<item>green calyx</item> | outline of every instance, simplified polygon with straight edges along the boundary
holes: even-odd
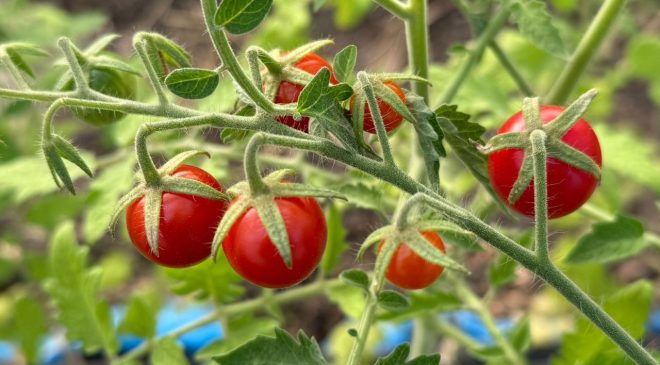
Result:
[[[215,260],[218,252],[224,239],[235,222],[249,209],[255,209],[265,227],[269,237],[288,268],[291,268],[292,262],[291,249],[285,224],[276,203],[276,198],[295,197],[317,197],[345,199],[342,195],[331,190],[297,183],[281,182],[295,173],[291,170],[278,170],[263,178],[261,182],[265,188],[255,191],[248,181],[240,182],[228,189],[228,194],[236,199],[230,206],[223,217],[217,229],[213,240],[211,257]]]
[[[591,89],[582,95],[553,120],[544,125],[541,119],[539,101],[537,97],[524,99],[522,111],[526,127],[524,131],[507,133],[496,135],[484,146],[477,146],[484,155],[507,149],[520,149],[524,151],[524,157],[518,177],[513,186],[508,198],[509,204],[514,204],[522,195],[533,180],[532,133],[543,133],[545,140],[545,146],[548,156],[587,172],[592,175],[599,181],[601,177],[601,169],[595,161],[587,155],[565,143],[561,139],[566,133],[583,115],[597,93],[596,89]]]
[[[190,158],[201,155],[210,156],[204,151],[186,151],[175,156],[158,169],[159,181],[155,183],[147,184],[141,173],[137,177],[137,185],[120,199],[113,213],[109,226],[113,227],[119,216],[131,203],[140,198],[144,197],[145,201],[144,208],[144,219],[146,236],[151,250],[155,256],[159,255],[158,243],[159,239],[159,227],[161,212],[162,195],[166,192],[190,195],[213,200],[229,200],[227,196],[210,186],[196,180],[169,176],[181,165]]]

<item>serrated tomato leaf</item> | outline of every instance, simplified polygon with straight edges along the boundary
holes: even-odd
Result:
[[[264,364],[275,365],[289,365],[294,364],[317,365],[327,365],[316,340],[310,338],[301,331],[299,332],[297,341],[285,331],[279,328],[275,328],[275,337],[259,336],[243,345],[224,355],[213,358],[218,364],[225,365],[260,365]]]
[[[399,346],[393,350],[390,354],[383,358],[378,359],[374,365],[438,365],[440,362],[440,354],[424,355],[419,356],[414,359],[406,361],[410,354],[410,347],[407,343]]]

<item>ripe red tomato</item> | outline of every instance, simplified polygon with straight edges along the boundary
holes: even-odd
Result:
[[[324,67],[328,68],[330,72],[330,80],[331,84],[338,84],[339,82],[335,77],[332,67],[325,59],[314,53],[309,53],[294,64],[294,67],[314,75],[320,71]],[[305,86],[287,81],[281,81],[278,87],[274,102],[278,104],[287,104],[297,102],[300,95]],[[307,133],[309,128],[309,117],[304,117],[299,121],[295,121],[292,116],[277,117],[278,122],[302,131]]]
[[[323,212],[315,199],[300,197],[283,197],[274,199],[285,223],[289,238],[292,256],[292,269],[287,268],[276,248],[270,239],[262,222],[255,208],[249,208],[238,218],[230,229],[222,244],[224,252],[230,264],[242,277],[256,285],[269,288],[285,288],[299,283],[309,276],[320,262],[326,245],[327,235],[327,228]]]
[[[159,257],[150,250],[146,235],[144,220],[144,197],[139,198],[128,207],[126,214],[126,221],[129,235],[134,245],[142,255],[153,262],[164,266],[177,268],[191,266],[200,262],[209,257],[211,252],[211,246],[215,230],[228,206],[224,200],[214,200],[183,194],[164,192],[162,196],[161,212],[159,228]],[[172,176],[200,181],[219,191],[223,191],[221,186],[214,177],[205,171],[196,167],[188,165],[181,165],[173,172]]]
[[[377,98],[378,105],[384,124],[386,132],[389,132],[397,128],[403,120],[403,117],[398,113],[388,104],[383,101],[379,98]],[[369,107],[365,101],[363,129],[366,132],[373,134],[377,133],[374,121],[372,118]],[[402,89],[395,83],[390,81],[382,83],[396,93],[400,100],[406,103],[406,98]],[[355,97],[353,96],[350,101],[350,107],[352,111],[354,107]]]
[[[589,198],[598,184],[597,178],[587,172],[550,157],[547,161],[548,199],[548,218],[558,218],[573,212],[584,204]],[[508,204],[508,196],[518,176],[525,153],[519,149],[506,149],[489,154],[488,165],[490,181],[499,197],[516,211],[530,217],[534,217],[534,187],[532,182],[516,203],[512,205]],[[601,149],[596,135],[585,119],[580,119],[562,136],[562,141],[592,158],[598,165],[602,167]],[[498,134],[522,131],[526,128],[521,111],[508,119],[497,132]],[[541,106],[540,111],[541,119],[547,124],[561,113],[564,109],[557,106]]]
[[[427,261],[418,255],[407,246],[405,244],[401,244],[394,253],[386,272],[386,278],[393,284],[401,288],[410,290],[421,289],[430,285],[444,272],[444,267],[432,263]],[[446,250],[443,241],[437,233],[433,231],[425,231],[421,233],[427,240],[444,253]],[[385,242],[381,242],[379,252]]]

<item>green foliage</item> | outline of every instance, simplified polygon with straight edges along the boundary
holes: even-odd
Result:
[[[122,333],[127,333],[146,339],[150,339],[154,337],[156,332],[156,315],[158,308],[147,296],[138,294],[133,296],[129,301],[125,316],[119,326],[119,331]]]
[[[215,21],[216,25],[223,27],[229,32],[233,34],[241,34],[249,32],[258,26],[269,12],[273,2],[272,0],[223,0],[220,4],[215,15]]]
[[[237,285],[240,280],[240,278],[231,268],[223,255],[219,255],[217,263],[207,260],[193,267],[182,269],[163,269],[170,282],[170,289],[175,293],[182,295],[192,294],[198,299],[210,299],[218,303],[228,302],[236,298],[242,294],[243,288]]]
[[[245,344],[259,335],[265,335],[272,334],[275,329],[278,325],[278,321],[271,318],[256,318],[251,314],[230,318],[227,324],[223,328],[224,338],[207,346],[195,354],[196,358],[204,359],[226,354]]]
[[[625,358],[623,353],[603,334],[593,324],[582,317],[577,322],[575,332],[565,335],[562,340],[562,347],[558,356],[553,359],[552,365],[572,365],[578,363],[588,365],[594,365],[608,363],[622,363]],[[652,292],[652,287],[648,282],[640,281],[618,291],[603,303],[603,307],[612,317],[616,321],[634,337],[638,339],[642,336],[644,329],[644,324],[649,312]]]
[[[409,301],[406,297],[399,293],[395,291],[391,290],[382,290],[378,295],[378,304],[385,309],[391,311],[397,311],[402,310],[406,308],[410,305]]]
[[[174,337],[165,337],[157,342],[150,356],[150,363],[154,365],[177,365],[188,364],[188,362],[181,346]]]
[[[560,58],[567,58],[567,54],[557,29],[552,23],[552,17],[548,14],[545,2],[538,0],[519,0],[511,2],[512,20],[517,24],[521,34],[528,38],[534,45],[547,52]]]
[[[590,233],[582,237],[575,247],[566,258],[566,262],[571,263],[605,263],[623,259],[637,254],[649,244],[643,237],[644,232],[644,228],[641,222],[634,218],[619,215],[614,221],[594,224]]]
[[[406,361],[410,353],[410,349],[408,344],[404,344],[399,346],[392,351],[389,355],[384,358],[378,359],[375,365],[438,365],[440,362],[440,354],[427,355],[423,355],[409,361]]]
[[[185,99],[201,99],[213,94],[219,83],[219,76],[216,71],[196,68],[181,68],[175,70],[165,78],[165,83],[171,92]]]
[[[321,353],[320,349],[316,341],[308,337],[301,331],[298,335],[298,342],[285,331],[276,327],[274,337],[259,336],[227,354],[213,358],[218,364],[227,365],[256,365],[260,364],[279,365],[301,364],[316,365],[322,365],[327,364]]]
[[[342,223],[342,217],[341,210],[334,204],[327,209],[326,219],[327,223],[328,237],[323,258],[320,265],[322,272],[329,274],[339,264],[342,254],[349,248],[345,238],[346,236],[346,231]]]
[[[58,320],[67,328],[67,338],[72,341],[81,341],[85,352],[91,353],[101,350],[112,354],[119,348],[112,324],[109,305],[103,301],[99,302],[97,298],[99,285],[102,272],[97,269],[88,269],[86,264],[88,249],[77,245],[72,225],[66,223],[54,232],[49,253],[50,276],[44,283],[45,290],[49,293],[56,308]]]

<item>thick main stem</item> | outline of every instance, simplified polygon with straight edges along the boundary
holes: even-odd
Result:
[[[581,39],[569,62],[563,70],[556,82],[553,86],[546,99],[546,103],[556,105],[564,104],[579,80],[587,65],[598,49],[625,3],[625,0],[606,0],[601,7],[584,35]]]
[[[405,23],[407,46],[407,50],[409,58],[409,66],[412,73],[425,79],[429,79],[429,47],[427,17],[427,0],[409,0],[407,17],[405,19]],[[429,94],[428,89],[428,84],[423,82],[413,81],[413,91],[424,98],[424,100],[428,103]]]

